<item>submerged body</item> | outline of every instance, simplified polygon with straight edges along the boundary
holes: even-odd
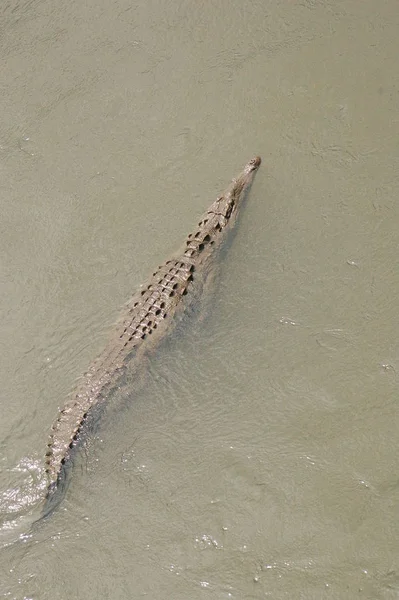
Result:
[[[131,360],[138,360],[141,354],[160,341],[175,313],[186,306],[185,298],[193,285],[194,281],[206,278],[212,266],[212,258],[225,239],[228,231],[234,224],[241,204],[261,162],[260,158],[256,157],[247,164],[242,172],[227,189],[209,208],[199,221],[197,229],[187,237],[184,247],[177,256],[166,262],[155,271],[146,285],[132,298],[127,307],[125,316],[119,328],[100,357],[96,360],[82,379],[78,388],[59,414],[53,426],[46,456],[46,467],[50,495],[56,489],[65,463],[69,459],[70,452],[79,439],[79,433],[90,411],[104,399],[104,395],[117,380]]]

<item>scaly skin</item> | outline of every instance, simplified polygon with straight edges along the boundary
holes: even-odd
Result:
[[[46,469],[48,476],[48,492],[50,496],[57,487],[64,465],[69,458],[71,449],[78,443],[80,431],[91,409],[104,399],[104,395],[110,387],[115,384],[128,363],[140,360],[140,356],[147,350],[154,347],[163,337],[176,312],[185,308],[189,300],[194,281],[204,280],[211,269],[213,258],[235,222],[241,204],[261,162],[260,157],[256,157],[247,164],[242,172],[230,185],[224,193],[213,203],[202,217],[196,230],[187,237],[184,247],[177,257],[169,260],[155,271],[149,281],[129,302],[125,317],[102,354],[93,364],[83,378],[78,388],[59,414],[53,426],[46,456]]]

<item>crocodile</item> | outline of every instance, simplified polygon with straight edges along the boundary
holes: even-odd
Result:
[[[107,392],[119,379],[131,361],[138,361],[144,352],[161,341],[177,311],[182,311],[187,307],[195,282],[205,282],[212,269],[213,259],[235,222],[240,208],[255,174],[261,163],[261,157],[255,157],[247,163],[244,169],[231,183],[224,193],[217,198],[201,218],[195,231],[189,234],[181,251],[156,269],[148,281],[130,300],[115,332],[102,354],[95,360],[81,380],[73,394],[59,413],[53,425],[46,454],[47,499],[51,498],[58,487],[66,466],[70,460],[72,451],[82,438],[82,428],[95,406],[104,402]]]

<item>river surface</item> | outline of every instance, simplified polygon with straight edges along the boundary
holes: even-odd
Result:
[[[0,367],[0,598],[35,600],[57,599],[292,600],[398,599],[399,593],[398,399],[399,395],[399,82],[398,59],[399,14],[397,0],[272,1],[222,0],[210,4],[192,1],[10,0],[0,6],[0,312],[2,325]],[[124,303],[151,271],[180,245],[201,214],[250,158],[258,153],[264,158],[232,243],[219,268],[211,296],[144,365],[141,386],[130,380],[109,398],[109,408],[75,457],[66,496],[52,516],[34,525],[45,489],[43,462],[50,427],[76,381],[102,349]]]

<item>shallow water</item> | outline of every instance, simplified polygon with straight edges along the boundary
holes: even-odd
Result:
[[[218,2],[208,9],[195,2],[44,2],[11,2],[0,9],[3,86],[0,101],[1,214],[0,227],[0,308],[3,326],[0,359],[0,598],[218,598],[394,599],[399,593],[398,557],[397,404],[399,357],[396,299],[399,289],[397,262],[399,220],[397,35],[399,19],[396,2],[355,2]],[[221,265],[213,295],[200,309],[198,318],[183,324],[147,364],[139,390],[132,381],[110,398],[110,408],[76,457],[65,499],[53,516],[32,527],[44,491],[43,457],[51,424],[76,380],[104,346],[110,328],[130,294],[183,240],[206,207],[255,153],[264,158],[232,244]]]

